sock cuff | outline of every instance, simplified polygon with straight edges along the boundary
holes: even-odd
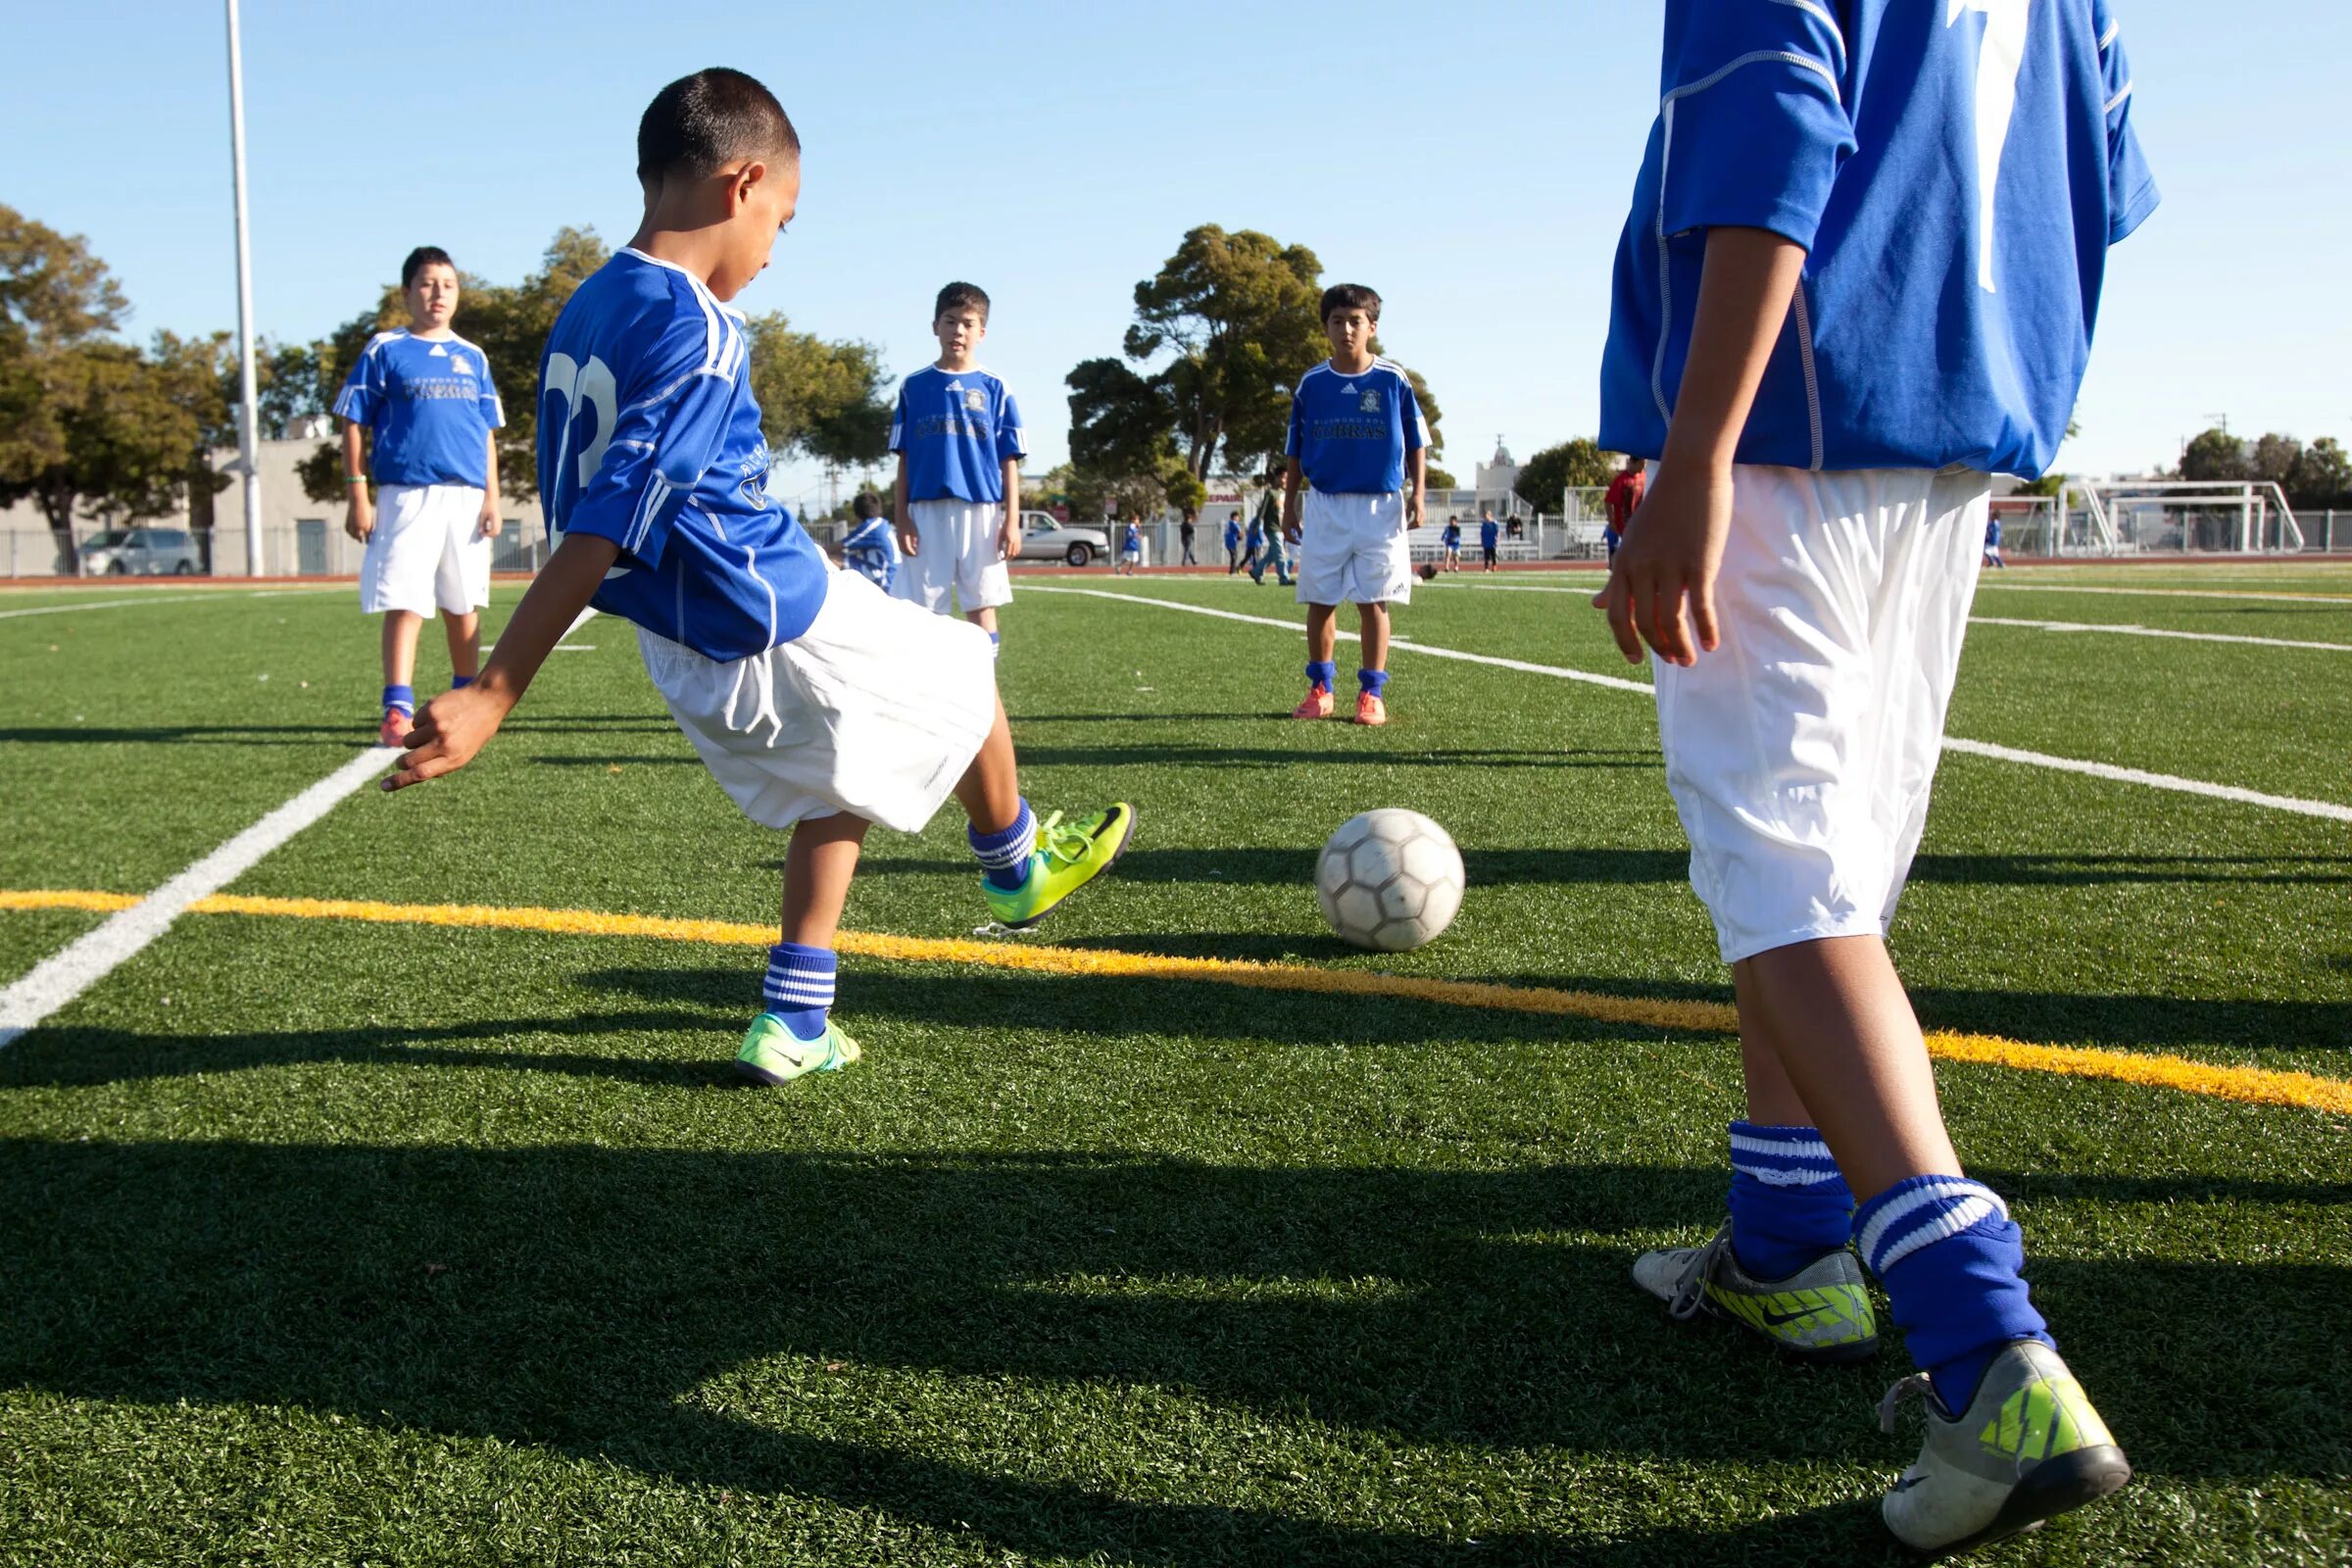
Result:
[[[452,684],[452,690],[462,690],[473,683],[477,676],[471,675],[453,675]]]
[[[1330,690],[1336,680],[1337,666],[1336,661],[1308,662],[1304,669],[1310,684],[1326,690]]]
[[[383,687],[382,704],[387,710],[397,710],[413,716],[415,710],[415,692],[412,684],[388,684]]]
[[[1737,1120],[1729,1124],[1731,1162],[1735,1171],[1773,1187],[1795,1187],[1843,1182],[1835,1161],[1817,1127],[1763,1125]]]
[[[1884,1278],[1888,1269],[1924,1248],[1966,1232],[1991,1218],[2007,1225],[2010,1216],[2004,1200],[1984,1185],[1957,1176],[1930,1175],[1901,1181],[1861,1206],[1854,1215],[1855,1246],[1872,1271]]]
[[[1378,670],[1359,668],[1357,675],[1360,690],[1368,694],[1379,695],[1384,689],[1390,675],[1384,670]]]
[[[984,834],[975,829],[967,829],[967,839],[975,856],[985,869],[995,871],[1009,870],[1025,862],[1035,849],[1035,817],[1024,797],[1015,822],[1001,831]]]
[[[761,996],[770,1010],[785,1011],[829,1007],[835,996],[838,959],[834,951],[786,943],[771,947]]]

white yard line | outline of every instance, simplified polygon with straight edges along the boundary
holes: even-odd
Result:
[[[583,609],[563,634],[563,638],[567,639],[575,634],[601,612],[592,607]],[[554,652],[576,651],[595,651],[596,645],[568,645],[561,639]],[[478,652],[485,655],[495,650],[496,642],[482,644]]]
[[[323,587],[242,591],[157,589],[133,598],[0,611],[0,619],[127,607],[247,600],[253,598],[326,591]]]
[[[1971,623],[2065,633],[2102,633],[2258,646],[2271,648],[2352,652],[2352,644],[2258,637],[2254,636],[2176,630],[2122,623],[2088,623],[1984,616],[1970,616]]]
[[[2026,583],[1981,577],[1978,591],[2032,592],[2140,597],[2171,597],[2317,604],[2352,609],[2352,594],[2339,595],[2155,587],[2141,588],[2102,585],[2070,585],[2055,583]]]
[[[2028,751],[1946,736],[1944,749],[2024,764],[2332,820],[2352,822],[2352,806],[2269,794],[2207,781]],[[1649,683],[1393,639],[1391,647],[1446,659],[1565,679],[1648,696],[1654,693]],[[1023,592],[1064,594],[1129,602],[1293,631],[1299,630],[1299,622],[1240,613],[1172,600],[1100,590],[1029,586]],[[1339,636],[1352,640],[1354,634],[1341,632]]]
[[[8,1047],[162,935],[190,905],[221,889],[384,770],[399,754],[396,749],[370,748],[176,874],[136,905],[117,912],[0,992],[0,1051]]]

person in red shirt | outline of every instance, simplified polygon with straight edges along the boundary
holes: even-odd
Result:
[[[1622,469],[1610,480],[1604,499],[1608,521],[1604,528],[1603,539],[1608,558],[1612,561],[1623,539],[1632,515],[1642,503],[1645,490],[1645,472],[1640,458],[1628,455]]]

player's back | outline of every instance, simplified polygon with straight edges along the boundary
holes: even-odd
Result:
[[[1740,461],[1820,468],[1965,465],[1993,471],[2037,473],[2055,453],[2085,366],[2107,250],[2152,210],[2157,196],[2130,127],[2131,74],[2107,0],[1838,0],[1771,5],[1695,0],[1670,7],[1660,107],[1619,259],[1615,313],[1603,378],[1603,445],[1655,457],[1680,385],[1708,226],[1769,227],[1808,247],[1800,287],[1740,448]]]
[[[539,475],[552,539],[578,529],[613,539],[622,554],[593,604],[716,659],[745,658],[801,635],[823,603],[827,568],[812,540],[765,490],[769,457],[748,372],[748,345],[741,321],[685,270],[626,249],[580,285],[558,318],[543,356],[540,380]]]

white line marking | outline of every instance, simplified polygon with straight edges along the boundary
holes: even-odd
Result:
[[[2034,592],[2141,597],[2176,597],[2317,604],[2352,609],[2352,595],[2304,594],[2270,591],[2236,591],[2152,587],[2137,588],[2103,585],[2069,585],[2050,583],[2020,583],[1980,578],[1979,591]]]
[[[2104,633],[2258,646],[2272,648],[2352,652],[2352,644],[2284,639],[2158,628],[2127,623],[2088,623],[1984,616],[1970,616],[1970,623],[2068,633]]]
[[[2045,768],[2323,818],[2352,822],[2352,806],[2268,794],[2207,781],[2061,757],[1946,736],[1944,749]],[[1447,659],[1561,678],[1650,696],[1655,694],[1648,683],[1392,639],[1391,647]],[[1075,595],[1144,604],[1291,631],[1299,630],[1298,622],[1245,614],[1149,596],[1073,588],[1030,587],[1024,591]],[[1354,634],[1341,632],[1340,637],[1353,641]]]
[[[563,635],[564,639],[575,634],[590,620],[601,612],[591,606],[582,610]],[[560,639],[554,652],[578,651],[595,651],[596,645],[567,645]],[[494,651],[497,645],[493,642],[481,645],[479,652],[486,655]]]
[[[2227,785],[2028,751],[1946,736],[1943,749],[2121,782],[2262,807],[2272,809],[2352,823],[2352,806],[2273,795]]]
[[[190,905],[221,889],[385,769],[399,754],[396,749],[370,748],[176,874],[136,905],[112,915],[0,992],[0,1051],[8,1047],[162,935]]]
[[[0,619],[115,608],[241,600],[258,597],[272,597],[299,593],[323,591],[319,589],[279,589],[241,592],[209,590],[156,590],[135,598],[0,611]]]

